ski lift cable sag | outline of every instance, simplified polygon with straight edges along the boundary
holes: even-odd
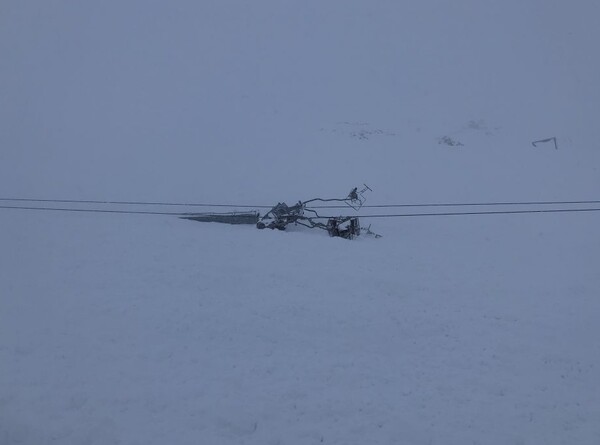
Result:
[[[446,216],[490,215],[513,214],[557,213],[600,212],[600,208],[575,208],[573,209],[539,209],[517,210],[485,211],[463,212],[447,212],[390,214],[356,215],[362,219],[367,218],[388,218],[411,217]],[[43,207],[21,206],[8,206],[0,205],[0,209],[43,211],[90,213],[129,214],[178,216],[182,217],[190,215],[188,213],[172,212],[142,211],[112,210],[114,209],[89,209],[67,208]],[[334,216],[325,216],[315,215],[310,219],[323,219],[334,218]]]
[[[128,211],[124,210],[102,209],[86,209],[68,208],[46,207],[17,206],[7,206],[1,205],[0,209],[26,210],[37,211],[57,211],[68,212],[91,213],[99,213],[124,214],[158,215],[179,216],[186,214],[184,214],[177,212],[167,212],[145,211]]]
[[[225,207],[230,208],[234,207],[243,208],[271,208],[272,206],[263,205],[255,206],[248,205],[226,204],[191,203],[173,202],[156,202],[134,201],[116,201],[94,200],[83,200],[61,199],[43,199],[21,198],[0,198],[0,201],[11,202],[34,202],[53,203],[76,204],[91,204],[114,205],[142,205],[165,206],[207,207]]]
[[[271,210],[272,206],[266,205],[231,204],[217,203],[195,203],[173,202],[118,201],[92,200],[50,199],[16,198],[0,198],[0,201],[9,202],[28,202],[78,204],[124,205],[173,206],[200,207],[247,208],[259,209],[257,208],[267,208]],[[513,206],[536,205],[569,205],[592,204],[600,204],[600,200],[574,200],[570,201],[521,201],[489,202],[480,202],[462,203],[458,202],[440,203],[386,204],[368,204],[362,205],[362,208],[385,208],[450,207],[489,206]],[[347,208],[347,205],[307,205],[307,208],[315,208],[330,209]],[[326,202],[333,201],[339,201],[339,199],[316,199],[305,202],[305,204],[316,201]]]
[[[482,211],[464,212],[446,212],[424,213],[387,214],[363,215],[359,215],[361,219],[368,218],[392,218],[405,217],[448,216],[488,215],[517,214],[556,213],[596,212],[600,210],[600,208],[576,208],[574,209],[539,209],[517,210]]]
[[[330,236],[353,239],[361,234],[361,227],[359,219],[377,218],[430,217],[480,215],[494,215],[593,212],[600,211],[600,208],[590,208],[590,204],[600,201],[549,201],[502,203],[485,203],[394,205],[365,205],[367,198],[365,194],[372,191],[365,183],[363,188],[354,187],[345,198],[315,198],[299,202],[290,206],[283,202],[278,203],[261,216],[257,209],[267,206],[254,206],[253,211],[242,211],[238,210],[225,213],[192,213],[107,208],[96,208],[99,206],[124,204],[165,205],[187,205],[180,203],[152,203],[136,201],[48,200],[21,199],[15,198],[0,198],[0,202],[21,203],[21,205],[0,205],[0,209],[41,211],[91,213],[153,215],[167,215],[200,222],[216,222],[230,224],[253,224],[259,229],[272,229],[285,230],[290,224],[304,226],[311,229],[319,229],[327,231]],[[362,208],[400,207],[433,207],[457,205],[496,205],[513,206],[529,204],[529,208],[467,211],[435,211],[393,214],[360,214]],[[355,210],[354,216],[347,215],[323,216],[316,210],[322,208],[342,208]],[[235,207],[227,204],[194,204],[206,207]],[[562,208],[539,208],[539,204],[560,204]],[[370,230],[370,225],[362,232],[377,238],[382,236]],[[311,206],[314,202],[331,203],[338,203],[337,205]],[[65,203],[80,204],[77,208],[64,206]],[[564,208],[566,204],[578,204],[576,208]],[[45,206],[51,202],[54,206]],[[33,207],[32,202],[39,203]],[[88,208],[92,203],[94,208]],[[82,208],[81,204],[87,205]]]

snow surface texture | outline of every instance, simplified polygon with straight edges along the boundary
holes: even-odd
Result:
[[[47,213],[0,210],[0,444],[467,444],[599,444],[600,440],[600,217],[599,213],[391,219],[369,221],[384,238],[348,241],[296,227],[284,232],[190,222],[162,216]],[[598,1],[309,1],[108,1],[102,2],[5,0],[0,9],[0,195],[23,197],[272,204],[316,197],[343,196],[364,181],[374,189],[369,204],[438,202],[600,199],[600,146],[596,128],[600,110]],[[530,142],[552,137],[559,143],[534,146]]]

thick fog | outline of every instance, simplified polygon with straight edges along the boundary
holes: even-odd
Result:
[[[596,23],[600,8],[596,1],[425,1],[419,2],[367,1],[109,1],[101,2],[5,0],[0,8],[0,186],[6,195],[22,197],[110,199],[274,201],[292,193],[333,194],[358,182],[368,182],[385,200],[589,197],[591,186],[598,186],[598,145],[595,119],[600,115],[600,63],[597,53],[600,31]],[[533,149],[531,141],[557,136],[560,152],[550,154],[551,146]],[[547,156],[561,157],[562,172],[546,166]],[[454,151],[439,140],[447,136],[465,147]],[[527,180],[536,170],[546,184],[538,189],[539,178]]]

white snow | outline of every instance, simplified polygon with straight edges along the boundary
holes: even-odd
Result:
[[[188,221],[166,216],[40,212],[0,209],[0,444],[474,444],[600,444],[600,233],[600,212],[554,214],[435,217],[362,220],[384,237],[346,241],[295,226],[284,232]],[[442,202],[600,200],[600,149],[595,125],[600,112],[598,3],[590,1],[420,2],[372,1],[289,2],[285,1],[55,2],[5,1],[0,19],[0,197],[56,198],[264,204],[343,195],[364,181],[373,188],[368,204]],[[531,141],[555,136],[558,143],[533,147]],[[438,142],[446,136],[464,145],[452,147]]]

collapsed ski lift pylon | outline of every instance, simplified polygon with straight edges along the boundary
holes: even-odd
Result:
[[[310,208],[309,204],[317,202],[340,202],[357,211],[363,206],[366,201],[365,192],[372,191],[365,183],[364,186],[360,191],[357,186],[351,190],[347,197],[343,198],[331,198],[327,199],[319,198],[315,198],[305,201],[299,201],[296,205],[289,206],[284,202],[277,204],[263,216],[259,220],[255,226],[259,229],[266,229],[264,228],[283,230],[290,224],[298,225],[325,230],[333,237],[339,237],[347,239],[352,239],[360,235],[361,231],[359,219],[357,216],[321,217],[314,208]],[[328,219],[326,223],[319,221],[324,219]],[[369,234],[374,233],[369,230]]]
[[[255,224],[258,229],[285,230],[289,224],[325,230],[330,236],[348,239],[353,239],[361,234],[361,228],[358,216],[348,216],[326,217],[320,216],[316,210],[319,206],[312,207],[311,204],[319,202],[326,203],[336,202],[345,204],[351,209],[358,211],[366,201],[365,193],[373,191],[364,183],[362,188],[354,187],[346,198],[315,198],[305,201],[299,201],[290,207],[284,202],[279,203],[273,207],[261,217],[257,211],[247,212],[213,213],[196,213],[184,214],[180,218],[202,222],[215,222],[231,224]],[[371,231],[369,226],[362,232],[377,238],[381,236]]]

